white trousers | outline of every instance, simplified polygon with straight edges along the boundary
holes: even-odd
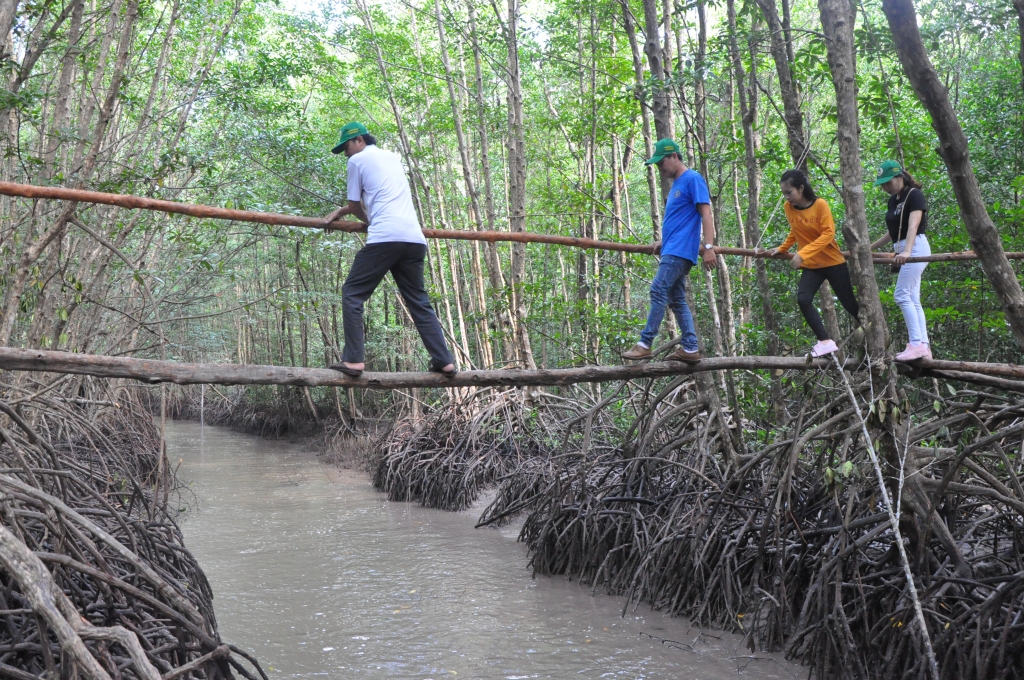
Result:
[[[894,297],[896,303],[902,311],[908,331],[910,344],[929,344],[924,311],[920,299],[921,278],[928,262],[921,263],[910,263],[902,265],[896,283]],[[920,234],[915,237],[911,257],[931,255],[930,245],[925,235]],[[898,254],[904,252],[905,240],[894,243],[894,252]]]

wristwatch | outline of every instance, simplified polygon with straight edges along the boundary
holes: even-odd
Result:
[[[714,246],[714,244],[710,243],[706,243],[703,247],[707,250],[713,250]]]

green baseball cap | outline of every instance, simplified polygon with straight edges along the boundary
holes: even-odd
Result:
[[[341,130],[338,144],[332,149],[332,153],[337,154],[343,152],[343,145],[348,141],[352,139],[369,133],[364,124],[354,121],[344,125]]]
[[[879,166],[874,184],[875,187],[880,186],[901,175],[903,171],[902,167],[897,161],[887,160]]]
[[[679,145],[671,139],[664,138],[657,141],[654,151],[654,155],[645,161],[646,165],[657,163],[666,155],[672,153],[681,153]]]

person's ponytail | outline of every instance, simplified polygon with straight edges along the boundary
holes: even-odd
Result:
[[[912,175],[904,169],[901,174],[903,180],[905,185],[918,190],[922,189],[922,184],[914,179]]]

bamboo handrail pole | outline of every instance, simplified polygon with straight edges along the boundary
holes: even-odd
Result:
[[[0,182],[0,194],[29,198],[63,200],[118,206],[129,209],[142,209],[198,217],[311,228],[325,228],[323,219],[262,212],[230,209],[129,195],[116,194],[59,187],[46,187],[8,182]],[[337,221],[332,224],[332,230],[350,231],[363,231],[367,226],[359,222]]]
[[[432,229],[422,229],[426,238],[457,240],[469,240],[495,242],[502,241],[529,243],[539,243],[575,247],[583,249],[592,249],[627,252],[643,254],[653,254],[653,247],[649,244],[639,244],[603,241],[585,238],[572,237],[525,232],[471,231]]]
[[[330,369],[217,363],[198,364],[42,350],[0,347],[0,369],[12,371],[31,371],[78,374],[106,378],[127,378],[149,383],[248,385],[253,384],[272,384],[306,386],[329,386],[388,390],[416,387],[521,386],[547,386],[664,377],[719,370],[821,370],[829,365],[825,359],[809,360],[804,357],[773,357],[751,356],[709,358],[694,366],[672,361],[628,365],[594,366],[560,369],[462,371],[451,378],[428,372],[365,373],[357,378]]]
[[[202,218],[219,219],[274,225],[321,229],[351,233],[366,231],[367,225],[361,222],[338,220],[326,225],[323,219],[266,212],[231,209],[135,196],[59,187],[47,187],[0,181],[0,194],[27,198],[63,200],[118,206],[129,209],[143,209]],[[647,254],[654,253],[651,244],[622,243],[583,238],[525,232],[470,231],[423,229],[425,237],[436,239],[538,243],[590,249]],[[907,263],[973,261],[979,259],[973,250],[908,258]],[[719,246],[714,248],[717,254],[764,258],[768,258],[767,251]],[[873,253],[874,264],[891,264],[895,255],[887,253]],[[1007,259],[1024,259],[1024,252],[1006,252]],[[792,259],[792,253],[779,254],[778,259]]]
[[[972,251],[940,253],[925,256],[909,257],[905,263],[977,261],[979,256]],[[786,260],[792,259],[793,252],[781,253],[775,258],[769,258],[767,250],[756,250],[740,248],[715,246],[716,254],[725,255],[731,255]],[[895,253],[872,252],[873,261],[877,265],[891,265],[894,261]],[[1006,258],[1013,260],[1019,260],[1024,259],[1024,252],[1005,252]],[[849,257],[849,252],[844,251],[843,255]]]
[[[143,209],[202,218],[219,219],[273,225],[323,229],[328,231],[359,232],[366,231],[367,225],[361,222],[337,220],[326,226],[324,219],[265,212],[231,209],[135,196],[59,187],[46,187],[8,182],[0,182],[0,194],[37,199],[64,200],[117,206],[129,209]],[[575,247],[650,254],[654,251],[650,245],[612,242],[546,234],[487,231],[466,231],[423,229],[424,235],[429,238],[489,241],[509,241],[531,243],[542,243]]]

